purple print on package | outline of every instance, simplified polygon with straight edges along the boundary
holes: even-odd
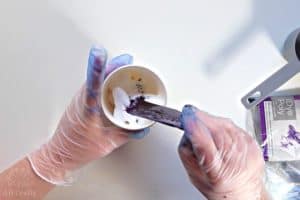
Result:
[[[263,101],[263,102],[259,104],[259,109],[261,128],[261,139],[263,146],[262,144],[263,152],[263,156],[265,161],[268,161],[269,159],[268,153],[267,136],[266,124],[265,111],[264,101],[268,101],[272,99],[268,98],[267,99]]]
[[[289,130],[287,136],[282,136],[281,140],[281,144],[283,148],[288,148],[297,144],[300,144],[300,132],[296,131],[296,129],[291,125],[289,125]]]

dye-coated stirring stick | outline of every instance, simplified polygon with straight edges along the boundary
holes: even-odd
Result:
[[[130,105],[127,107],[126,111],[131,114],[137,116],[144,118],[164,124],[170,126],[180,128],[178,129],[183,129],[182,124],[180,118],[181,118],[181,114],[182,113],[177,110],[163,106],[155,104],[145,101],[145,98],[141,96],[131,101]]]

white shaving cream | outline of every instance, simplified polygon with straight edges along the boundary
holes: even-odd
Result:
[[[126,112],[126,108],[130,105],[130,100],[133,99],[141,95],[136,95],[129,97],[129,96],[122,88],[118,87],[116,87],[115,89],[114,87],[112,94],[113,94],[114,104],[114,109],[113,116],[118,122],[128,126],[128,125],[133,126],[139,126],[141,125],[149,122],[149,120],[132,115]],[[157,104],[163,104],[163,100],[161,97],[154,95],[148,94],[144,94],[145,100],[146,101]]]

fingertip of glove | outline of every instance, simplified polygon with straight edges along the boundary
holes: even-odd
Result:
[[[150,128],[145,128],[147,129],[144,129],[135,133],[132,133],[130,134],[130,138],[135,139],[141,139],[145,137],[145,136],[149,134],[150,130]]]
[[[125,65],[132,64],[133,62],[133,56],[129,54],[122,54],[120,55],[115,57],[111,59],[111,60],[108,65],[112,67],[113,68],[120,67]]]
[[[122,54],[118,56],[111,59],[109,63],[107,64],[106,75],[110,74],[112,72],[118,68],[123,66],[128,65],[133,63],[133,56],[132,56],[129,54]]]
[[[92,69],[100,69],[101,66],[102,68],[105,64],[107,56],[107,52],[105,48],[97,46],[92,46],[89,53],[89,67]]]
[[[98,46],[92,46],[89,53],[88,63],[87,74],[87,85],[90,90],[93,88],[94,83],[98,81],[101,78],[102,72],[105,67],[107,57],[107,53],[105,49],[105,48]]]
[[[196,113],[198,110],[195,106],[191,105],[188,104],[183,107],[182,112],[180,118],[180,120],[182,124],[182,126],[185,132],[185,135],[191,134],[192,130],[191,126],[197,122],[198,120]]]
[[[184,116],[194,116],[198,109],[198,108],[195,107],[195,106],[188,104],[184,106],[182,110],[183,117]]]
[[[112,58],[112,62],[114,61],[123,62],[125,64],[132,64],[133,60],[133,56],[129,54],[122,54],[118,56],[113,59]]]
[[[101,60],[105,60],[107,56],[107,52],[105,48],[101,47],[97,47],[93,46],[94,47],[91,47],[89,54],[91,58],[100,58]]]
[[[107,52],[106,50],[103,46],[99,45],[93,45],[90,49],[90,54],[95,55],[101,55],[105,54],[106,56]]]

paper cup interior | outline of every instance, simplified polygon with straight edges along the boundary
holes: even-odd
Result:
[[[150,70],[144,67],[131,65],[127,65],[116,70],[111,73],[104,81],[102,86],[101,97],[101,105],[105,115],[112,123],[119,127],[129,130],[140,130],[148,127],[154,124],[153,121],[137,117],[136,123],[126,121],[126,122],[118,120],[113,117],[113,113],[115,108],[114,103],[112,92],[114,88],[119,87],[123,89],[127,93],[131,99],[138,96],[144,95],[145,97],[150,96],[154,98],[149,98],[149,101],[160,105],[166,105],[166,90],[164,85],[160,78],[156,74]]]

